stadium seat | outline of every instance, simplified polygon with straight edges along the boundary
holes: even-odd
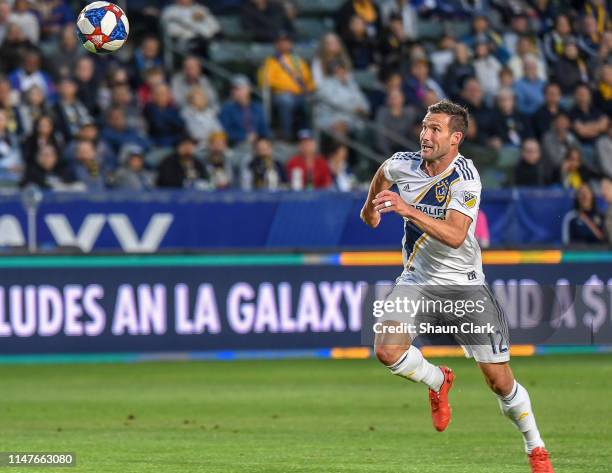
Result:
[[[323,14],[331,14],[338,10],[346,0],[295,0],[295,4],[300,15],[301,14],[308,14],[312,15]]]
[[[445,31],[443,22],[436,20],[424,20],[420,19],[418,22],[418,30],[420,39],[431,40],[436,40],[442,37]]]
[[[316,41],[328,31],[332,31],[334,27],[332,18],[317,19],[319,18],[298,18],[295,24],[297,32],[298,38],[302,40],[309,40]]]
[[[242,40],[248,39],[250,35],[243,28],[239,17],[234,15],[230,16],[221,16],[217,18],[221,26],[221,30],[223,37],[227,39]]]

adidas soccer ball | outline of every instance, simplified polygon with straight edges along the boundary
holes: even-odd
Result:
[[[92,53],[101,54],[106,54],[111,53],[119,49],[126,42],[129,32],[129,23],[127,17],[122,9],[116,5],[112,3],[104,1],[95,1],[84,8],[80,13],[77,19],[76,29],[78,37],[85,48]]]

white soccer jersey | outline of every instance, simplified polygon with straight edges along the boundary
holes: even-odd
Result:
[[[469,216],[472,220],[466,239],[460,247],[455,249],[435,239],[421,230],[408,219],[404,219],[403,257],[404,271],[397,281],[398,284],[444,284],[467,285],[484,283],[480,248],[475,238],[476,220],[480,203],[481,186],[480,177],[472,161],[458,154],[445,171],[436,176],[431,177],[420,167],[423,161],[419,152],[398,152],[386,161],[383,168],[386,179],[396,184],[402,199],[424,213],[435,218],[444,219],[447,210],[452,209]]]

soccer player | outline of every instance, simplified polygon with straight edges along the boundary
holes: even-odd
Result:
[[[373,177],[367,199],[361,211],[361,219],[372,228],[378,227],[383,213],[394,212],[403,217],[405,232],[403,243],[404,269],[388,299],[398,290],[417,291],[420,296],[432,298],[437,286],[448,293],[457,287],[472,287],[475,295],[485,295],[485,311],[469,321],[489,322],[497,328],[489,343],[472,344],[460,342],[468,355],[474,357],[491,389],[497,396],[502,411],[520,431],[533,473],[554,473],[547,451],[539,433],[527,390],[516,381],[509,365],[508,332],[506,320],[493,295],[486,285],[483,274],[480,249],[474,236],[481,191],[479,175],[472,161],[458,153],[468,125],[468,113],[466,109],[447,100],[443,100],[429,107],[422,123],[419,152],[399,152],[384,162]],[[375,355],[393,374],[428,386],[433,424],[436,430],[444,431],[452,418],[448,395],[454,380],[454,372],[446,366],[435,366],[424,358],[420,350],[412,344],[413,336],[406,333],[376,334]],[[382,322],[385,326],[401,324],[392,317]],[[389,190],[395,183],[399,193]]]

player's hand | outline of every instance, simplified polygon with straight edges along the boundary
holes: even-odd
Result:
[[[372,208],[372,207],[366,204],[362,209],[360,213],[360,217],[363,222],[372,228],[376,228],[379,224],[381,219],[380,213]]]
[[[397,212],[400,216],[408,218],[411,216],[414,209],[409,205],[395,192],[389,190],[385,190],[377,194],[372,202],[375,206],[374,209],[379,213]]]

